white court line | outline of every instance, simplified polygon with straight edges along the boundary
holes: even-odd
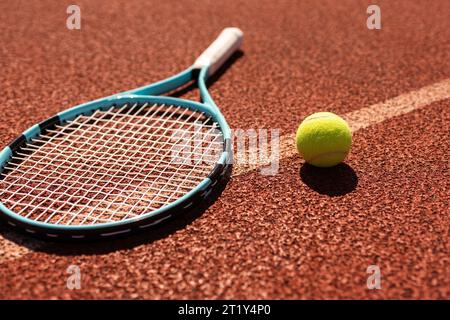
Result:
[[[450,78],[409,93],[400,95],[387,101],[351,112],[343,116],[348,122],[353,132],[380,123],[384,121],[413,111],[429,105],[435,102],[444,100],[450,98]],[[14,239],[15,241],[8,240],[0,235],[0,263],[14,260],[23,256],[31,251],[30,247],[34,249],[38,249],[45,245],[45,242],[41,242],[12,232],[8,232],[8,238]],[[289,134],[280,137],[280,159],[291,157],[297,154],[294,141],[295,139],[295,134]],[[265,165],[257,164],[251,165],[235,165],[233,169],[233,176],[241,175]],[[20,245],[20,243],[28,243],[28,246]]]
[[[450,78],[409,93],[400,95],[384,102],[375,104],[346,114],[343,117],[349,124],[353,133],[360,130],[398,116],[406,114],[413,111],[427,106],[435,102],[444,100],[450,98]],[[279,160],[291,157],[297,154],[295,143],[295,133],[280,136],[279,156]],[[233,165],[233,176],[238,176],[259,168],[267,166],[267,164],[255,163],[256,164]]]

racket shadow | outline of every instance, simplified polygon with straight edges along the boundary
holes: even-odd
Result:
[[[244,56],[244,52],[242,50],[238,50],[233,53],[231,57],[209,78],[207,79],[206,84],[207,88],[213,85],[226,71],[229,68],[239,59]],[[181,88],[173,91],[168,94],[168,96],[179,98],[185,95],[191,91],[197,89],[197,81],[195,80]]]
[[[190,211],[176,214],[169,219],[143,231],[131,234],[123,235],[119,235],[112,238],[71,242],[70,241],[64,242],[54,242],[46,238],[42,239],[37,238],[33,238],[28,235],[13,231],[14,229],[1,227],[3,222],[0,222],[0,235],[6,239],[20,246],[23,246],[34,252],[41,252],[63,256],[88,255],[92,255],[105,254],[120,250],[130,249],[143,244],[150,244],[153,242],[164,238],[179,230],[183,229],[203,214],[221,195],[231,177],[232,169],[231,164],[222,178],[206,199]]]

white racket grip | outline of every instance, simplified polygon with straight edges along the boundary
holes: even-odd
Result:
[[[195,68],[201,68],[209,65],[208,74],[211,75],[215,73],[224,63],[240,46],[242,42],[243,38],[243,32],[238,28],[233,27],[229,27],[224,29],[218,37],[196,60],[193,66]]]

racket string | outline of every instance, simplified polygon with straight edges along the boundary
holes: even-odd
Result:
[[[176,175],[182,167],[178,165],[179,166],[171,166],[177,158],[173,156],[174,151],[173,149],[175,146],[183,148],[185,147],[189,147],[193,139],[186,139],[183,137],[187,143],[183,144],[176,143],[174,144],[165,144],[170,147],[165,153],[165,155],[173,154],[170,159],[172,160],[169,163],[165,165],[163,170],[159,171],[159,175],[153,179],[149,187],[152,188],[154,184],[158,182],[161,179],[165,179],[176,180]],[[174,190],[171,187],[170,192],[166,187],[166,189],[160,187],[158,193],[148,200],[149,201],[155,203],[159,202],[157,199],[161,198],[162,196],[161,192],[166,191],[166,193],[170,193],[172,195],[177,194],[178,189]],[[190,189],[204,179],[202,178],[198,180],[194,184],[190,181],[183,180],[183,184],[178,183],[178,187],[182,184],[184,188],[188,185]],[[183,129],[190,131],[194,126],[198,125],[199,117],[192,122],[189,127]],[[201,168],[204,169],[200,177],[205,177],[211,169],[207,170],[206,171],[204,166],[203,166],[196,169]],[[171,169],[172,173],[169,177],[164,177],[163,174],[166,173],[167,169]],[[136,207],[137,203],[135,203],[131,209],[132,212]],[[140,188],[143,183],[139,183],[135,188]],[[143,197],[143,192],[140,200],[144,200]],[[162,154],[160,149],[157,154]],[[183,176],[187,177],[187,175],[183,172]],[[218,129],[215,125],[213,129]],[[186,160],[190,160],[190,157]],[[193,154],[191,151],[191,155]]]
[[[19,169],[17,164],[8,164],[3,168],[10,170],[14,170],[19,173],[27,174],[27,171]],[[135,176],[144,176],[144,178],[150,177],[143,173],[129,172],[129,175],[134,176],[133,178],[137,181],[141,181],[143,179],[135,178]],[[128,177],[124,175],[117,175],[119,174],[114,175],[110,173],[104,173],[103,175],[109,177],[124,178]],[[72,173],[61,173],[60,176],[66,176],[69,178],[77,178],[78,176]],[[194,178],[198,178],[203,177],[200,175],[197,176],[193,173],[203,173],[203,170],[195,170],[190,176]],[[42,168],[40,172],[45,172],[52,173],[56,167],[52,169],[50,168]],[[40,177],[44,178],[48,177],[48,174],[36,173],[36,177]],[[68,169],[74,169],[69,166],[61,165],[60,164],[59,168]],[[155,168],[152,170],[157,173],[160,173],[162,170]],[[21,168],[32,169],[35,167],[29,166],[25,166],[25,165]],[[180,170],[185,171],[191,172],[191,169],[180,168]],[[130,165],[129,168],[134,169],[139,168],[134,165]],[[15,159],[19,159],[23,161],[26,158],[21,158],[15,157]],[[162,164],[169,164],[169,162],[161,161]],[[32,182],[34,180],[26,179],[28,182]],[[39,189],[36,186],[35,190]],[[57,183],[52,185],[58,185]],[[167,183],[170,184],[169,180]],[[42,182],[45,183],[45,181]]]
[[[99,201],[98,200],[96,205],[91,207],[89,212],[85,218],[79,223],[84,224],[96,210],[102,212],[107,212],[111,205],[109,205],[105,208],[99,205],[105,205],[104,198]],[[131,155],[123,151],[128,151],[130,150],[126,147],[122,150],[119,147],[116,149],[119,154],[113,152],[108,155],[106,160],[102,161],[108,163],[112,161],[115,155],[117,155],[121,158],[125,156],[125,154],[127,158],[134,156],[140,149],[135,150]],[[140,124],[140,120],[139,120],[132,124],[132,117],[127,122],[123,123],[119,121],[114,123],[114,126],[119,124],[120,130],[126,130],[126,133],[131,132],[132,136],[136,133],[130,130],[136,128],[136,126]],[[118,182],[121,182],[125,179],[119,179],[119,181],[116,178],[109,178],[105,184],[100,187],[100,191],[104,189],[107,183],[109,183],[116,179],[115,184],[116,188]],[[123,170],[123,165],[118,168],[114,169],[119,171]],[[117,199],[121,192],[117,192],[115,198]],[[151,112],[151,108],[146,112],[146,116]],[[110,142],[113,138],[108,138],[110,139],[106,139],[106,142]],[[128,112],[132,112],[134,109],[134,105],[133,108],[129,109]],[[108,146],[108,154],[112,147],[112,146]],[[97,175],[101,169],[101,168],[96,170]],[[142,160],[142,156],[136,159],[137,160]],[[131,125],[131,128],[127,128],[128,125]],[[105,133],[101,136],[105,138]],[[93,187],[87,191],[92,191]],[[68,223],[72,223],[71,219]],[[130,145],[134,145],[129,143],[128,148]],[[115,188],[113,192],[117,190],[116,189]],[[95,223],[95,219],[92,223]],[[58,220],[57,223],[61,223]],[[112,127],[116,130],[117,128]],[[111,122],[111,119],[108,121]],[[126,189],[121,190],[127,190]],[[64,219],[64,217],[61,218]]]
[[[47,157],[43,157],[38,161],[34,163],[29,159],[32,163],[35,168],[39,165],[44,164],[50,164],[52,163],[59,158],[57,158],[58,152],[57,153],[58,149],[65,141],[64,140],[54,146],[53,150],[51,150],[47,153],[50,154],[55,155],[53,159],[52,160],[51,158],[49,163]],[[21,175],[21,176],[17,177],[15,181],[11,182],[16,183],[18,179],[22,178],[25,174]],[[97,110],[91,115],[94,116],[98,113],[100,113],[100,110]],[[63,128],[65,129],[58,133],[58,135],[62,135],[67,128]],[[73,139],[73,143],[74,142],[81,137],[83,136],[81,135],[75,139]],[[35,175],[29,178],[32,181],[37,176]],[[49,141],[51,141],[55,136],[53,137],[49,137]],[[104,116],[107,115],[105,111]],[[23,162],[22,162],[18,165],[20,166]],[[14,157],[13,155],[13,160],[15,160]]]
[[[86,217],[81,221],[81,224],[84,224],[86,221],[96,210],[99,211],[105,212],[107,214],[111,209],[112,211],[112,205],[110,204],[105,207],[102,206],[105,205],[104,201],[97,201],[97,205],[90,207],[90,211]],[[139,150],[140,152],[140,148],[136,149],[131,155],[124,152],[123,152],[121,156],[126,155],[126,157],[134,156]],[[121,124],[120,128],[123,130],[128,125],[132,122],[132,118],[130,118],[125,124]],[[127,188],[131,186],[132,180],[130,180],[129,184],[122,190],[126,190],[131,194]],[[127,197],[123,198],[120,198],[120,202],[125,203],[127,203],[126,198]],[[123,210],[125,214],[126,215],[122,218],[124,219],[128,217],[128,211]],[[143,158],[144,154],[143,154],[135,160],[138,160],[140,161],[144,159]],[[119,191],[117,194],[116,192],[116,200],[121,194]],[[115,181],[115,185],[119,182],[120,182],[124,181],[122,179],[118,181],[117,180]],[[107,158],[108,162],[111,161],[111,155],[110,155],[108,159]],[[100,189],[100,190],[104,190],[105,185],[103,185]],[[159,139],[152,143],[155,145],[158,141],[159,143]],[[114,205],[118,208],[122,208],[122,207],[116,204]],[[97,219],[95,219],[90,222],[95,224],[96,220]],[[149,109],[145,115],[146,116],[150,113]],[[136,127],[136,124],[132,124],[132,128]],[[122,166],[117,170],[122,170],[123,168],[123,164]],[[113,218],[115,211],[111,216],[110,220],[111,219]],[[128,111],[132,112],[134,108],[133,108]],[[127,132],[132,131],[127,128]],[[107,183],[111,182],[111,179],[108,180]],[[101,215],[96,216],[100,218]],[[70,224],[73,221],[69,221]],[[139,123],[139,120],[136,122]],[[113,154],[112,154],[113,157],[115,155]],[[107,140],[110,141],[111,139]],[[60,221],[56,222],[59,223]],[[186,109],[183,110],[186,111]],[[125,150],[128,151],[128,149]],[[91,191],[93,190],[88,190]],[[100,199],[103,200],[105,199]],[[152,209],[154,208],[149,208]]]
[[[163,128],[167,133],[169,129],[172,129],[175,124],[175,121],[172,125],[165,127],[165,123],[164,121],[163,126],[158,126],[158,128]],[[118,205],[116,210],[112,209],[111,215],[109,219],[113,219],[115,214],[118,214],[118,209],[122,209],[122,207]],[[163,156],[159,153],[158,149],[149,161],[153,161],[155,157],[159,157]],[[126,190],[133,185],[132,184],[136,181],[130,179],[128,184],[125,188],[125,191]],[[126,204],[129,199],[129,197],[125,197],[121,202]],[[145,158],[145,153],[143,153],[139,160],[143,160],[144,156]],[[160,142],[160,138],[153,143],[153,145],[156,145],[158,141],[159,142]],[[140,185],[140,184],[138,184],[134,189],[135,192]],[[92,209],[93,212],[98,207],[99,203],[98,202],[97,206]],[[183,115],[183,113],[181,113],[178,118],[179,120]],[[157,209],[155,208],[150,206],[149,209],[152,210]],[[109,206],[105,209],[110,210],[111,210],[111,206]],[[189,120],[192,115],[188,117],[188,121]],[[132,210],[127,210],[124,212],[128,212]],[[184,108],[184,112],[188,111]],[[127,214],[126,216],[123,218],[127,218]],[[95,223],[95,220],[92,222]],[[166,136],[163,137],[167,138]]]
[[[43,205],[47,204],[44,209],[34,220],[41,220],[40,218],[45,215],[45,214],[50,208],[54,207],[55,203],[63,197],[52,198],[55,191],[59,190],[65,186],[65,185],[55,188],[51,188],[52,192],[48,197],[44,197],[40,204]],[[57,145],[64,145],[69,140],[69,145],[74,143],[79,140],[77,135],[77,139],[67,139],[71,137],[76,130],[70,132],[62,142]],[[55,210],[47,218],[44,222],[49,222],[62,208],[62,206],[68,206],[67,202],[63,202],[63,204]],[[77,183],[83,178],[86,177],[82,174],[80,174],[75,181],[71,181],[72,186]],[[74,168],[78,160],[83,159],[82,157],[77,157],[71,161],[71,167]],[[106,112],[100,117],[106,117],[113,113],[114,108],[111,108]],[[66,156],[70,162],[70,158],[74,156],[73,152],[68,155],[61,151],[60,155]],[[59,149],[51,149],[49,154],[53,155],[56,152],[61,150]],[[24,217],[30,217],[35,210],[30,210]],[[69,126],[64,127],[62,132],[66,130],[71,130],[72,128],[69,124]],[[90,120],[84,119],[83,124],[89,123]],[[125,109],[128,105],[124,105],[121,109]],[[95,112],[92,116],[93,119],[94,117],[97,112]],[[117,114],[113,114],[115,115],[111,118],[117,117]],[[40,197],[44,194],[42,193],[37,196]],[[70,209],[72,209],[75,204],[74,203]],[[64,214],[61,219],[65,218]],[[60,223],[59,219],[56,223]],[[92,138],[91,135],[88,140]],[[36,175],[32,178],[35,179]],[[132,109],[137,106],[133,106]],[[75,121],[71,122],[75,124]],[[58,157],[54,158],[58,160]],[[40,185],[44,182],[42,182],[38,185]],[[20,211],[19,214],[23,214]],[[74,214],[73,217],[77,217]],[[80,173],[78,169],[78,174]],[[87,170],[84,172],[88,172]],[[69,223],[73,221],[69,221]]]
[[[70,168],[70,167],[69,166],[69,168]]]
[[[175,190],[176,191],[172,191],[172,193],[177,193],[180,187],[186,183],[186,178],[189,177],[189,173],[188,175],[185,175],[185,179],[179,184]],[[178,174],[181,167],[182,166],[178,166],[174,172],[172,173],[172,177],[173,177],[177,174]],[[156,194],[154,198],[158,198],[161,194],[161,192],[165,189],[160,189],[160,191]],[[212,129],[214,128],[212,128],[208,131],[209,134]],[[153,183],[158,180],[157,179],[152,182],[153,185]],[[172,157],[172,159],[176,159],[176,157]],[[166,166],[167,169],[170,166]],[[209,172],[205,172],[205,176],[207,173]],[[132,210],[134,209],[134,206],[133,205]],[[191,168],[195,168],[195,166],[194,166]],[[210,143],[209,148],[211,145]],[[160,176],[162,174],[161,172]],[[192,172],[192,169],[191,170]]]
[[[204,114],[177,106],[154,105],[150,106],[125,105],[119,108],[113,107],[104,111],[97,111],[89,116],[80,116],[64,125],[50,130],[22,148],[27,153],[19,152],[5,168],[9,171],[0,183],[5,186],[6,203],[16,212],[31,219],[58,224],[77,224],[98,223],[121,220],[135,217],[173,202],[199,184],[212,169],[219,158],[209,155],[211,149],[220,154],[223,148],[222,137],[217,124]],[[190,135],[193,128],[198,129],[205,138],[187,138],[185,144],[183,135],[174,138],[175,129]],[[183,156],[180,163],[173,155],[175,148],[192,147],[194,143],[194,149]]]

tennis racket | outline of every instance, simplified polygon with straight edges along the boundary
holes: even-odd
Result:
[[[241,45],[243,34],[239,28],[225,28],[219,36],[197,59],[193,65],[181,73],[156,83],[75,106],[31,127],[0,152],[0,214],[9,224],[34,235],[58,239],[84,239],[94,237],[104,238],[148,228],[174,215],[187,211],[207,197],[224,176],[231,163],[231,135],[229,126],[208,92],[205,81],[221,67],[224,63]],[[196,80],[199,88],[202,103],[163,95]]]

